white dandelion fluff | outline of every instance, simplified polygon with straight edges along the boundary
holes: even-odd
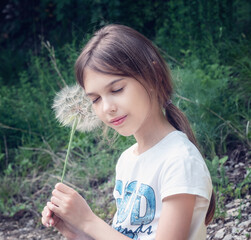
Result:
[[[90,131],[100,126],[101,122],[93,111],[90,100],[87,97],[83,89],[78,85],[72,86],[67,86],[62,89],[56,96],[52,107],[55,111],[56,117],[63,126],[67,126],[71,127],[71,133],[66,156],[63,170],[61,178],[61,183],[63,181],[70,152],[73,138],[75,131],[78,130],[82,132]]]
[[[76,85],[64,87],[56,96],[52,107],[54,109],[56,117],[63,126],[67,126],[72,127],[76,119],[77,122],[76,130],[83,132],[90,131],[100,126],[101,122],[96,115],[93,110],[91,105],[91,101],[87,97],[84,90],[80,86],[76,84]]]

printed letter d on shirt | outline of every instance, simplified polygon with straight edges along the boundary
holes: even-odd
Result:
[[[143,184],[141,184],[135,201],[133,207],[131,217],[131,224],[134,225],[139,225],[143,224],[145,225],[151,223],[154,218],[156,209],[156,204],[154,191],[150,186]],[[144,216],[140,216],[140,211],[142,211],[142,207],[141,203],[142,197],[144,197],[146,201],[145,212]]]
[[[117,198],[116,201],[118,210],[117,213],[117,223],[121,223],[125,221],[125,220],[131,212],[130,222],[131,220],[131,225],[135,225],[148,224],[154,219],[156,208],[156,201],[154,191],[151,187],[145,184],[141,184],[137,191],[137,180],[125,185],[124,194],[122,192],[123,186],[123,182],[117,179],[115,189],[123,198]],[[145,200],[145,204],[141,205],[143,200]],[[143,216],[139,215],[144,212]]]

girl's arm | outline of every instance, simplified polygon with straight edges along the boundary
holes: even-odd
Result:
[[[196,196],[189,194],[179,194],[164,198],[162,202],[163,203],[162,207],[161,214],[158,226],[155,240],[184,240],[188,239],[188,237],[194,208]]]
[[[42,223],[47,227],[52,226],[56,228],[61,234],[69,240],[95,240],[83,232],[75,228],[72,225],[65,222],[57,216],[46,206],[45,206],[42,212]]]
[[[177,194],[179,195],[174,195],[170,197],[165,198],[163,201],[162,209],[155,240],[187,240],[188,238],[191,223],[195,202],[196,196],[188,194]],[[122,235],[116,231],[117,230],[112,229],[100,219],[96,219],[96,224],[92,224],[90,228],[85,231],[90,232],[95,232],[96,229],[96,235],[91,235],[94,239],[101,240],[125,240],[130,238],[120,236]],[[103,233],[107,233],[106,238]],[[112,232],[115,231],[115,233]]]

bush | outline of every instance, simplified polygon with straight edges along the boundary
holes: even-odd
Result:
[[[175,100],[177,104],[186,114],[190,121],[205,155],[212,158],[216,155],[221,155],[226,154],[228,149],[232,148],[234,143],[241,143],[248,146],[249,144],[250,133],[247,131],[246,127],[250,118],[249,105],[244,98],[241,93],[236,92],[236,88],[232,88],[236,85],[237,81],[236,77],[233,77],[233,69],[229,66],[220,65],[219,63],[205,64],[207,65],[202,64],[196,56],[189,56],[185,61],[183,68],[177,67],[173,69],[173,75],[176,88]]]

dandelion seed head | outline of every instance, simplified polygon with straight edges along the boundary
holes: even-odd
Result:
[[[90,131],[100,126],[101,122],[93,111],[91,101],[87,97],[84,90],[80,86],[76,84],[76,85],[64,87],[61,91],[57,93],[56,97],[54,98],[54,102],[52,108],[54,109],[56,117],[63,126],[67,126],[72,127],[76,117],[78,122],[76,130],[83,132]]]

